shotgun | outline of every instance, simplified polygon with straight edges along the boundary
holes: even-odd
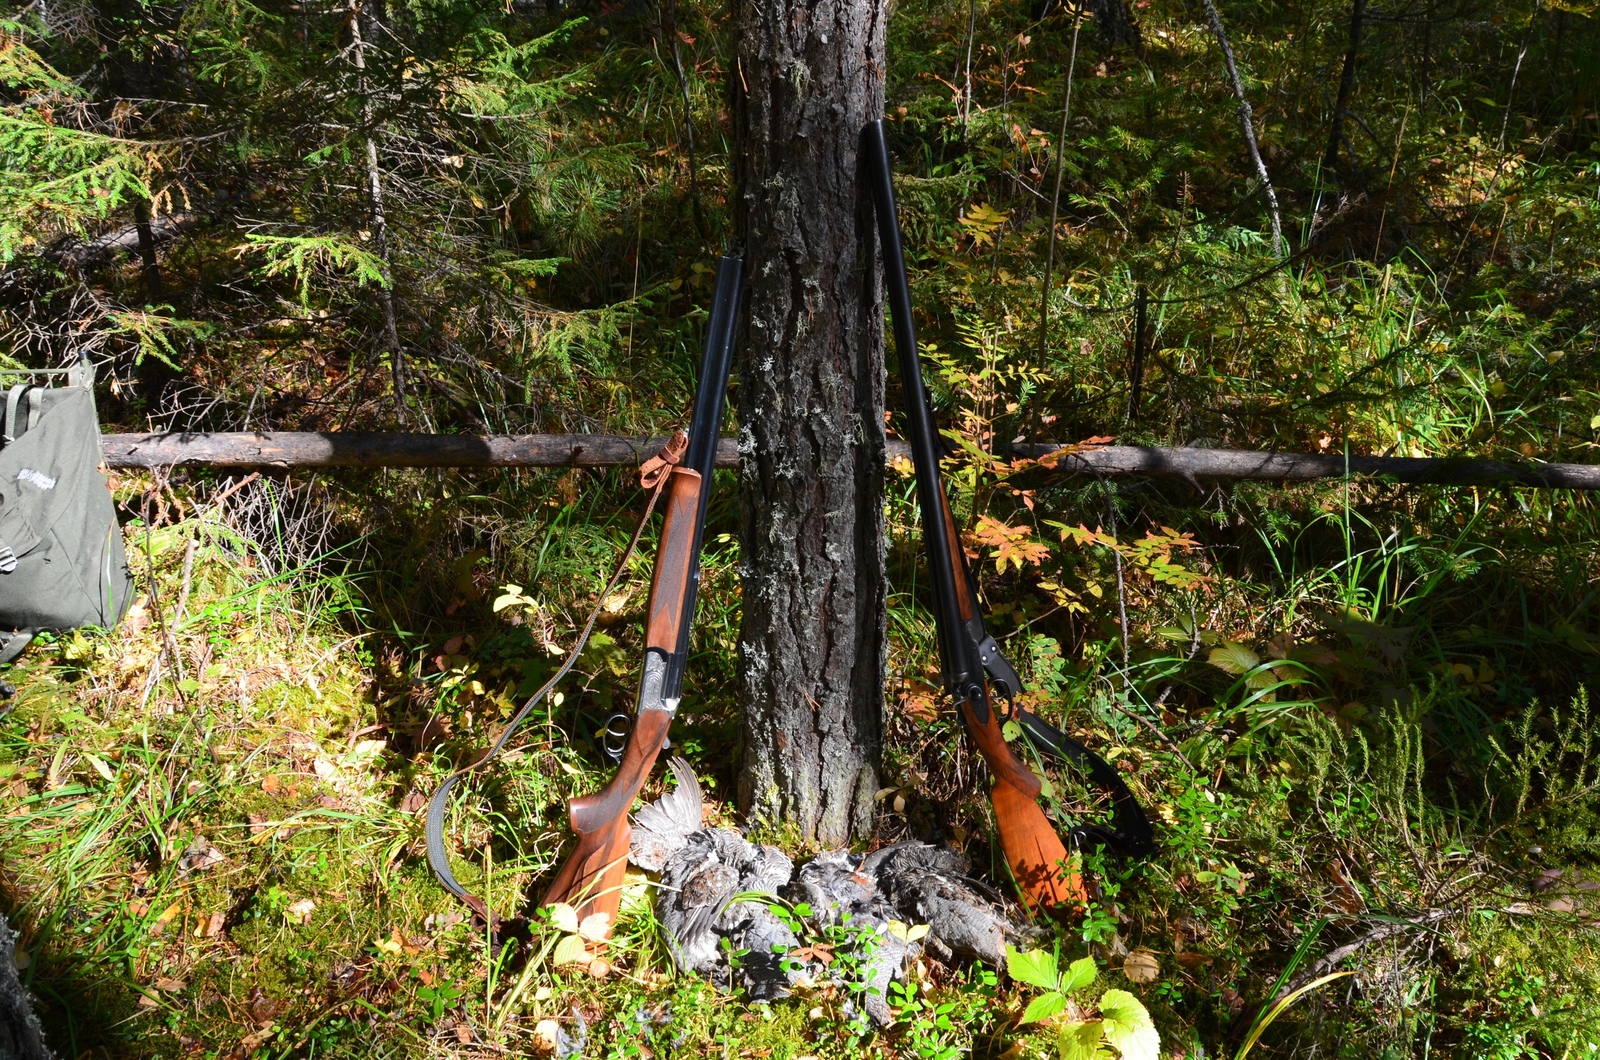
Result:
[[[553,881],[542,904],[565,903],[576,907],[580,919],[604,913],[608,930],[615,921],[631,836],[628,812],[660,753],[679,703],[700,576],[699,560],[732,354],[743,266],[740,259],[721,258],[684,462],[672,470],[647,612],[645,658],[632,720],[613,780],[599,792],[571,800],[568,813],[579,843]],[[608,722],[607,733],[615,735],[619,728]]]
[[[1020,678],[985,627],[983,614],[938,469],[942,450],[921,371],[883,123],[879,119],[863,129],[863,155],[876,216],[905,405],[926,552],[932,576],[943,683],[994,778],[991,797],[1002,852],[1029,903],[1048,909],[1081,906],[1087,898],[1080,875],[1068,866],[1065,846],[1037,801],[1043,784],[1004,736],[1004,723],[1014,721],[1033,746],[1085,767],[1092,780],[1111,793],[1118,820],[1117,828],[1091,827],[1073,830],[1075,843],[1094,838],[1123,854],[1150,854],[1155,848],[1147,818],[1114,769],[1093,753],[1010,700],[1023,689]],[[995,709],[990,684],[1005,703],[1005,715]]]

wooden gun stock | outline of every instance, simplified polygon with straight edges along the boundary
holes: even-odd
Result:
[[[1054,827],[1036,801],[1043,786],[1038,778],[1019,757],[1012,745],[1004,739],[1003,727],[984,689],[981,702],[971,698],[961,703],[961,714],[995,781],[990,795],[1002,849],[1013,874],[1026,895],[1044,909],[1079,907],[1088,899],[1079,873],[1067,866],[1067,852]],[[964,622],[976,616],[968,568],[948,501],[941,490],[942,512],[955,582],[958,613]]]
[[[984,697],[984,701],[967,700],[960,704],[961,714],[993,777],[991,800],[1003,853],[1018,884],[1035,905],[1047,910],[1070,910],[1083,905],[1087,897],[1080,874],[1068,865],[1068,854],[1053,825],[1036,801],[1043,785],[1004,738],[1001,721]],[[978,706],[982,706],[984,720],[980,722]]]
[[[579,842],[553,881],[541,904],[566,903],[576,908],[580,920],[600,912],[607,915],[607,928],[615,924],[631,838],[628,810],[650,774],[662,748],[678,703],[663,697],[668,669],[682,650],[695,564],[695,539],[703,482],[699,473],[682,467],[675,469],[652,583],[646,628],[646,660],[640,688],[637,712],[617,773],[602,791],[569,802],[570,820]]]

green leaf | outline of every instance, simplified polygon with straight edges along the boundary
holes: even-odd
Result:
[[[1053,954],[1045,950],[1019,951],[1007,944],[1007,971],[1012,978],[1044,990],[1056,990],[1059,980],[1057,961]]]
[[[1007,742],[1013,742],[1022,735],[1022,729],[1019,723],[1015,721],[1005,721],[1002,726],[1002,731],[1003,739]]]
[[[1106,1055],[1101,1048],[1102,1028],[1101,1020],[1080,1022],[1070,1022],[1061,1028],[1058,1043],[1058,1053],[1060,1060],[1097,1060],[1098,1057]]]
[[[1059,992],[1051,991],[1036,997],[1030,1002],[1019,1022],[1024,1025],[1047,1019],[1064,1010],[1067,1004],[1067,998]]]
[[[1118,1050],[1124,1060],[1159,1060],[1159,1036],[1144,1005],[1132,994],[1119,989],[1109,989],[1098,1002],[1103,1022],[1103,1032],[1106,1040]]]
[[[1098,967],[1094,959],[1086,956],[1072,962],[1062,979],[1060,989],[1065,993],[1071,993],[1092,983],[1098,974]]]
[[[1209,652],[1207,659],[1210,664],[1225,672],[1236,676],[1244,674],[1259,665],[1261,660],[1257,654],[1245,646],[1230,642],[1225,643]]]

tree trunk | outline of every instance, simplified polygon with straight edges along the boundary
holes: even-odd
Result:
[[[359,0],[350,0],[351,56],[356,69],[365,156],[365,186],[373,241],[377,254],[383,261],[383,283],[378,287],[377,296],[383,320],[385,341],[390,353],[396,414],[403,426],[408,422],[406,402],[404,352],[398,334],[393,292],[392,268],[384,201],[382,174],[379,166],[375,112],[367,79],[366,52],[368,45],[362,26],[362,17],[375,18]]]
[[[807,839],[838,845],[870,828],[877,775],[886,664],[883,517],[883,307],[870,204],[858,177],[860,130],[882,112],[886,3],[881,0],[831,0],[808,8],[793,0],[739,0],[733,110],[739,146],[736,215],[750,276],[739,385],[743,582],[739,669],[744,723],[738,801],[748,817],[792,822]]]
[[[1339,170],[1340,148],[1343,138],[1344,124],[1353,90],[1362,32],[1366,0],[1353,0],[1349,25],[1349,43],[1345,54],[1328,138],[1321,165],[1323,186],[1336,179],[1347,189],[1351,183]],[[1320,199],[1313,209],[1313,218],[1320,214],[1322,204]]]
[[[1136,50],[1142,47],[1142,36],[1125,0],[1088,0],[1087,7],[1092,14],[1097,39],[1103,51],[1110,52],[1119,47],[1129,47]]]

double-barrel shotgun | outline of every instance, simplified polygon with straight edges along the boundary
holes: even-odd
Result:
[[[700,553],[732,355],[743,268],[739,259],[724,256],[720,264],[686,453],[680,466],[673,468],[647,611],[644,660],[634,712],[615,776],[601,791],[570,801],[570,820],[579,842],[548,889],[543,904],[566,903],[575,907],[581,920],[598,913],[606,914],[608,929],[615,921],[631,838],[629,811],[665,743],[680,701],[700,574]]]
[[[1038,802],[1043,782],[1006,738],[1006,722],[1016,722],[1013,734],[1035,747],[1075,764],[1112,797],[1116,827],[1088,826],[1072,830],[1074,844],[1099,841],[1117,853],[1139,856],[1156,849],[1146,815],[1112,766],[1013,700],[1023,682],[985,627],[982,609],[942,482],[939,462],[943,451],[921,371],[883,121],[867,124],[862,137],[863,162],[874,205],[905,406],[907,437],[914,463],[925,553],[931,570],[943,683],[994,778],[991,799],[1002,851],[1019,886],[1031,904],[1051,909],[1071,909],[1087,899],[1081,876],[1070,866],[1066,846]],[[992,693],[998,693],[1003,709],[998,709]]]
[[[615,922],[630,844],[629,809],[663,748],[681,696],[700,575],[700,554],[734,344],[735,325],[743,280],[743,260],[724,256],[720,262],[690,427],[686,441],[681,434],[642,471],[667,477],[658,484],[644,518],[647,522],[656,497],[664,495],[666,505],[646,615],[644,660],[632,717],[619,713],[606,720],[605,751],[619,762],[615,775],[601,791],[570,801],[570,820],[578,841],[541,903],[574,905],[581,919],[604,913],[607,934]],[[498,929],[498,921],[483,900],[469,893],[452,875],[445,853],[444,822],[450,791],[463,775],[486,764],[500,751],[520,723],[573,665],[594,622],[594,614],[559,671],[524,705],[488,751],[470,765],[447,778],[430,801],[426,831],[429,862],[441,884]],[[645,527],[643,520],[611,580],[614,586]]]

